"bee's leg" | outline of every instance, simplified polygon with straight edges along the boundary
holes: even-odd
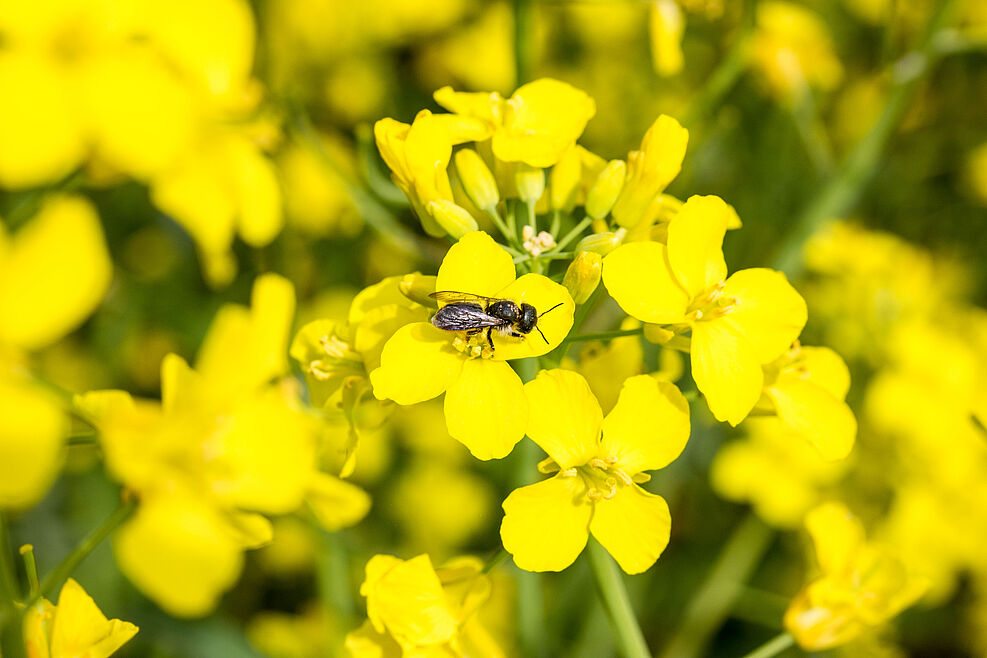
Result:
[[[525,335],[516,331],[512,330],[508,332],[507,331],[507,335],[511,337],[518,338],[523,338],[526,336]]]
[[[492,341],[492,337],[491,334],[493,327],[488,327],[487,330],[487,341],[489,345],[491,350],[494,350],[494,345]]]

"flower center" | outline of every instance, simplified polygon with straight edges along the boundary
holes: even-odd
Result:
[[[308,364],[307,371],[317,380],[326,381],[336,377],[343,377],[353,375],[361,376],[366,373],[362,356],[353,349],[352,345],[337,334],[320,336],[319,342],[325,354],[322,358],[316,359]]]
[[[487,339],[487,331],[485,330],[480,332],[468,335],[464,332],[458,332],[452,343],[453,347],[470,358],[489,358],[493,356],[494,352]]]
[[[622,486],[628,486],[634,483],[634,479],[617,465],[617,458],[613,456],[608,456],[604,458],[597,457],[589,460],[586,464],[564,470],[559,475],[564,478],[581,477],[585,485],[585,496],[591,501],[608,500],[614,497]],[[554,473],[560,470],[558,464],[549,458],[538,464],[538,469],[544,473]]]
[[[720,281],[696,297],[689,306],[686,319],[690,322],[713,320],[733,312],[738,302],[738,298],[721,296],[726,282]]]

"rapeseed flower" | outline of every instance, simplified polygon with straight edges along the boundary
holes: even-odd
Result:
[[[840,503],[826,503],[815,508],[806,517],[805,524],[813,542],[821,575],[810,583],[793,599],[784,617],[785,626],[803,649],[814,651],[834,647],[849,642],[869,629],[884,623],[918,600],[929,586],[926,580],[911,575],[890,547],[866,541],[863,524]]]
[[[108,470],[141,498],[136,515],[119,530],[113,543],[120,567],[136,586],[174,616],[200,616],[210,611],[221,593],[233,585],[243,565],[243,551],[269,542],[272,528],[265,515],[290,514],[305,505],[323,525],[333,530],[360,520],[370,505],[363,491],[318,469],[321,422],[302,408],[289,381],[278,381],[286,373],[286,342],[294,307],[294,292],[288,280],[268,274],[255,282],[252,308],[228,305],[217,314],[192,369],[182,358],[171,353],[162,363],[162,403],[136,400],[123,391],[92,392],[78,397],[78,407],[98,427]]]
[[[645,471],[663,468],[682,453],[690,432],[688,405],[677,387],[644,374],[626,379],[617,402],[606,418],[584,377],[575,372],[557,369],[542,372],[524,387],[531,410],[525,433],[550,456],[538,466],[542,473],[556,473],[551,479],[513,491],[503,503],[505,514],[501,527],[502,543],[519,567],[530,571],[561,571],[574,563],[592,533],[628,574],[641,573],[652,566],[668,543],[671,524],[669,509],[664,499],[638,486],[651,478]]]
[[[61,588],[57,606],[43,598],[27,610],[24,616],[24,630],[23,635],[28,658],[107,658],[130,640],[139,630],[134,624],[116,619],[110,620],[101,612],[94,601],[74,579],[69,578]]]
[[[523,338],[514,338],[495,332],[491,334],[493,349],[488,347],[486,331],[469,336],[462,332],[442,331],[428,322],[412,322],[399,328],[384,346],[380,356],[380,366],[369,374],[377,399],[389,399],[403,405],[416,404],[445,393],[445,416],[449,435],[463,443],[479,460],[505,457],[523,436],[528,420],[528,405],[521,380],[505,361],[544,355],[562,343],[572,324],[574,305],[566,288],[538,274],[526,274],[517,279],[512,257],[484,232],[476,231],[465,234],[460,241],[449,249],[439,269],[435,289],[508,299],[533,305],[540,314],[559,306],[539,319],[537,326],[546,338],[534,330]]]
[[[112,267],[97,213],[88,202],[78,197],[59,196],[47,199],[37,214],[15,233],[10,235],[0,223],[0,341],[0,508],[25,508],[37,502],[45,493],[57,474],[62,458],[63,442],[70,426],[62,400],[28,374],[26,353],[50,345],[77,327],[101,301],[110,283]]]
[[[376,555],[366,564],[366,578],[359,591],[367,598],[368,621],[346,637],[346,647],[355,658],[389,655],[406,655],[499,658],[504,655],[494,640],[477,618],[477,612],[490,597],[491,585],[489,577],[482,573],[483,563],[473,557],[456,558],[435,570],[427,553],[406,561],[389,555]]]
[[[667,226],[667,242],[634,242],[620,246],[604,258],[603,281],[609,292],[625,312],[642,321],[663,326],[668,341],[691,329],[689,345],[693,377],[717,420],[736,425],[744,419],[759,400],[764,382],[763,366],[780,357],[799,335],[808,317],[805,302],[780,272],[762,268],[745,269],[728,277],[721,244],[734,212],[719,197],[692,197],[688,200]]]

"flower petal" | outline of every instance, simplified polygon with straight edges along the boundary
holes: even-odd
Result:
[[[42,498],[57,475],[64,457],[62,446],[69,427],[69,421],[57,397],[45,389],[29,382],[0,376],[0,508],[24,508],[32,505]]]
[[[677,279],[693,299],[727,277],[727,269],[722,250],[722,244],[732,210],[723,200],[715,196],[693,196],[688,199],[668,226],[667,250],[669,263]]]
[[[366,567],[367,578],[360,591],[367,596],[368,616],[377,623],[382,623],[400,644],[421,645],[436,644],[451,639],[458,624],[447,606],[440,582],[427,553],[406,561],[399,560],[390,556],[378,555],[371,558]]]
[[[763,384],[763,371],[750,343],[731,326],[725,322],[727,317],[710,321],[697,322],[693,327],[691,345],[692,374],[698,388],[704,395],[711,411],[718,420],[736,426],[746,417],[760,398]]]
[[[801,351],[808,373],[808,380],[821,387],[835,397],[841,400],[845,398],[851,383],[849,369],[841,356],[828,347],[810,347],[802,346]]]
[[[682,322],[689,302],[689,296],[675,279],[667,259],[666,247],[660,243],[650,242],[636,242],[620,246],[604,258],[602,277],[607,290],[625,312],[642,321],[658,324],[668,324]]]
[[[819,385],[807,380],[782,380],[775,386],[767,388],[765,392],[774,403],[778,416],[786,425],[809,441],[826,460],[838,460],[846,457],[854,445],[857,428],[855,416],[847,404]]]
[[[516,279],[516,272],[512,257],[508,252],[483,231],[472,231],[463,235],[458,242],[450,247],[439,269],[436,282],[436,291],[455,291],[493,297]]]
[[[469,359],[464,362],[460,374],[449,384],[444,404],[446,422],[448,431],[451,436],[465,445],[475,457],[482,460],[499,459],[507,456],[523,437],[528,420],[528,404],[520,378],[505,362],[482,359]]]
[[[402,405],[415,404],[435,397],[445,391],[453,377],[457,376],[462,367],[463,356],[451,346],[450,333],[441,331],[427,322],[418,322],[402,326],[387,342],[381,354],[381,366],[369,374],[377,399],[390,399]]]
[[[805,524],[814,544],[817,560],[824,574],[840,574],[852,563],[857,553],[864,545],[865,535],[862,523],[842,503],[830,502],[819,505],[807,514]]]
[[[734,273],[727,280],[722,294],[724,298],[732,297],[737,300],[732,312],[723,319],[748,340],[760,364],[768,363],[783,353],[799,335],[807,320],[806,302],[787,280],[783,273],[763,268],[751,268]]]
[[[361,488],[353,484],[321,472],[309,484],[306,494],[306,499],[310,508],[321,525],[328,530],[333,531],[354,525],[365,517],[371,506],[370,496]]]
[[[689,410],[687,401],[675,385],[667,382],[661,382],[649,375],[638,375],[627,379],[622,388],[616,405],[603,421],[602,449],[604,456],[617,458],[616,464],[630,476],[642,471],[660,469],[678,457],[686,445],[690,432]]]
[[[116,619],[110,620],[100,611],[95,602],[74,579],[69,578],[61,589],[51,632],[51,656],[85,656],[93,658],[104,658],[109,656],[131,639],[139,630],[134,624]]]
[[[627,574],[636,574],[645,571],[653,565],[666,547],[670,537],[671,519],[668,505],[662,497],[650,493],[636,485],[620,487],[613,499],[597,501],[589,531],[608,551]]]
[[[567,289],[563,286],[539,274],[525,274],[497,293],[498,297],[532,305],[540,315],[534,330],[521,339],[511,337],[495,331],[491,334],[495,349],[493,358],[497,360],[508,360],[541,356],[556,348],[568,334],[572,326],[575,305]]]
[[[504,547],[512,556],[517,567],[529,571],[560,571],[571,565],[583,549],[589,536],[589,524],[594,509],[585,496],[585,485],[580,477],[557,477],[513,491],[503,503],[505,514],[500,531]]]
[[[536,443],[564,470],[576,466],[584,465],[598,453],[600,430],[603,417],[600,406],[584,377],[573,371],[554,369],[541,371],[534,380],[524,385],[530,411],[526,434]]]

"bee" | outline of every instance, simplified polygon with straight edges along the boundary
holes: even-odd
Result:
[[[432,319],[432,324],[439,329],[449,331],[464,331],[468,337],[485,331],[487,341],[492,351],[494,347],[491,334],[495,330],[504,335],[519,338],[525,337],[533,330],[537,331],[548,345],[548,340],[537,324],[539,318],[563,304],[559,303],[539,314],[533,305],[526,303],[517,304],[513,301],[454,291],[440,291],[428,295],[434,300],[447,304],[436,312]]]

